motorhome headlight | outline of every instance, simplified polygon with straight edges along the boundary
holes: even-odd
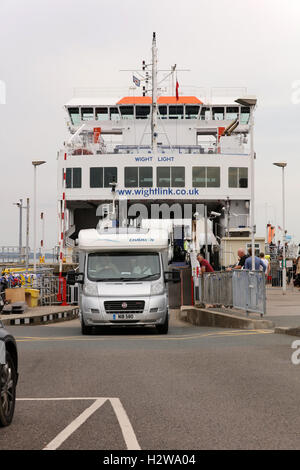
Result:
[[[91,296],[98,296],[98,292],[97,283],[91,283],[89,282],[84,285],[84,290],[83,288],[84,295]]]
[[[153,295],[159,295],[163,294],[164,290],[164,284],[162,280],[157,281],[159,282],[153,282],[151,285],[151,289],[150,294]]]

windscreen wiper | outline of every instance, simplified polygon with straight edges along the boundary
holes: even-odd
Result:
[[[109,278],[99,279],[96,281],[101,282],[117,282],[132,281],[136,281],[140,279],[141,278],[139,278],[121,277],[119,278]]]
[[[160,276],[160,273],[153,273],[155,274],[151,274],[143,277],[138,278],[138,280],[143,280],[150,279],[152,277],[156,276]]]
[[[137,281],[149,279],[155,276],[159,276],[161,274],[159,273],[156,273],[142,277],[133,277],[135,278],[129,277],[111,278],[98,279],[97,282],[116,282],[133,281]]]

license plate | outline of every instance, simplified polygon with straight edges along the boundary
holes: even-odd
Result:
[[[135,318],[134,314],[124,313],[125,314],[121,313],[123,314],[113,314],[113,320],[128,320],[135,319]]]

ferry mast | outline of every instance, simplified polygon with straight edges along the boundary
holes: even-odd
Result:
[[[157,53],[156,38],[156,34],[157,33],[153,32],[152,49],[152,103],[151,126],[151,144],[153,153],[156,154],[157,152]]]

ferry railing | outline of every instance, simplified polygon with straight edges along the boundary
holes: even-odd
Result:
[[[243,148],[226,148],[226,151],[218,148],[213,143],[211,144],[204,142],[203,144],[195,145],[190,145],[158,146],[158,152],[163,154],[173,152],[177,152],[180,154],[213,154],[236,155],[249,155]],[[113,153],[120,153],[118,154],[126,153],[130,154],[141,153],[153,153],[150,146],[124,145],[115,145]]]
[[[262,316],[266,314],[266,296],[265,273],[261,271],[233,270],[231,271],[225,271],[206,273],[198,277],[194,277],[193,281],[194,285],[194,298],[196,303],[212,305],[222,307],[236,308],[245,311],[247,315],[251,312],[260,314]]]
[[[231,228],[232,229],[245,228],[249,227],[249,215],[247,214],[239,214],[233,215],[232,213],[229,217],[229,232]]]

